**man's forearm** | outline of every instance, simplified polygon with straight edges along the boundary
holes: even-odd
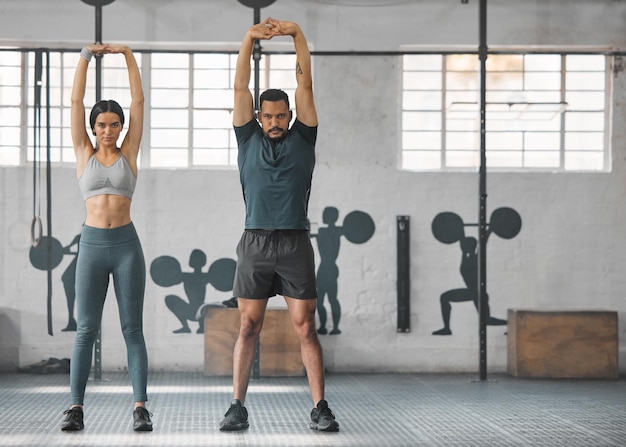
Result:
[[[251,75],[251,65],[250,61],[253,49],[254,41],[249,32],[248,32],[242,41],[237,60],[234,84],[234,88],[248,89]]]
[[[297,30],[293,36],[297,60],[296,65],[296,79],[299,85],[307,83],[312,83],[311,64],[311,58],[310,53],[306,39],[300,28],[298,26]]]

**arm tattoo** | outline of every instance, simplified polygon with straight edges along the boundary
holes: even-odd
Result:
[[[299,62],[297,62],[296,67],[296,75],[302,75],[303,73],[303,71],[302,70]]]

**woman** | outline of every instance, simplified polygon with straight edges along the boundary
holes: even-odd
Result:
[[[145,407],[148,363],[142,325],[142,319],[145,282],[145,262],[140,242],[130,217],[131,201],[136,182],[138,153],[143,129],[144,97],[139,69],[131,49],[125,45],[91,45],[83,49],[76,69],[71,98],[71,130],[76,160],[78,183],[85,202],[86,216],[80,240],[76,271],[77,332],[70,365],[71,406],[65,413],[62,430],[74,431],[83,429],[83,405],[85,389],[91,367],[94,342],[100,327],[103,307],[111,274],[113,279],[122,330],[127,349],[128,367],[135,401],[133,414],[135,431],[152,431],[151,415]],[[105,54],[124,54],[128,71],[131,96],[130,113],[127,134],[118,148],[117,143],[124,124],[124,113],[119,104],[111,100],[99,101],[90,112],[90,126],[97,143],[94,147],[86,130],[84,100],[88,65],[93,55],[100,56]]]

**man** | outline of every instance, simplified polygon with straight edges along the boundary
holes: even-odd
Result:
[[[222,431],[242,430],[248,428],[248,415],[244,404],[258,337],[262,327],[268,299],[276,294],[283,295],[300,342],[302,359],[306,370],[314,407],[311,413],[310,428],[322,431],[337,431],[339,426],[324,397],[324,373],[321,346],[317,338],[315,324],[316,294],[314,255],[308,232],[307,210],[315,158],[314,150],[318,123],[312,87],[311,60],[305,36],[297,23],[268,19],[248,29],[241,45],[235,73],[233,123],[239,147],[238,162],[246,209],[245,229],[237,248],[238,257],[234,288],[240,314],[240,330],[234,350],[233,372],[234,398],[220,425]],[[292,118],[288,96],[281,90],[269,89],[260,96],[260,110],[255,118],[252,95],[249,89],[251,67],[250,61],[255,40],[267,40],[277,36],[292,36],[296,52],[296,118],[290,130],[289,125]]]

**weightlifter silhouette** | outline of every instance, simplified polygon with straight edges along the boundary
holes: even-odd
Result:
[[[66,326],[62,331],[76,331],[77,325],[74,315],[75,300],[76,296],[75,290],[76,262],[78,251],[78,244],[81,237],[78,233],[68,245],[64,247],[59,240],[51,236],[42,236],[37,245],[33,245],[30,249],[29,254],[30,261],[34,268],[45,271],[50,270],[50,271],[59,266],[63,259],[64,255],[73,255],[73,259],[67,267],[62,275],[62,280],[66,297],[68,316],[68,322]],[[53,335],[51,326],[52,318],[50,305],[48,305],[48,322],[50,335]],[[76,250],[72,251],[72,246],[76,246]],[[49,300],[51,297],[51,290],[49,290]]]
[[[190,253],[189,265],[193,270],[189,272],[182,272],[180,264],[176,258],[169,256],[160,256],[153,261],[150,268],[150,274],[155,283],[164,287],[168,287],[182,283],[187,296],[188,302],[176,295],[167,295],[164,300],[167,306],[180,322],[182,326],[172,333],[191,333],[188,321],[198,321],[198,327],[196,333],[204,333],[204,319],[200,316],[198,311],[204,303],[206,292],[206,284],[212,284],[218,291],[227,291],[232,290],[236,264],[233,259],[225,258],[219,259],[212,263],[207,272],[202,272],[202,268],[207,264],[206,254],[201,250],[195,249]]]
[[[340,272],[336,263],[339,252],[341,235],[349,241],[358,245],[367,241],[374,235],[375,227],[373,220],[367,213],[360,211],[353,211],[347,214],[341,227],[334,224],[338,221],[339,211],[334,207],[326,207],[323,212],[323,222],[328,227],[320,227],[317,234],[310,233],[310,238],[316,238],[320,257],[320,262],[317,274],[317,308],[320,324],[317,332],[322,335],[329,333],[326,327],[327,321],[327,314],[324,304],[324,297],[327,296],[331,309],[333,328],[330,332],[331,335],[340,334],[339,324],[341,317],[341,307],[337,295],[338,289],[337,280]]]
[[[432,333],[432,335],[451,335],[450,322],[452,303],[457,302],[473,301],[478,310],[478,293],[477,238],[466,236],[464,230],[464,226],[478,226],[478,224],[464,224],[460,216],[451,212],[442,212],[435,217],[431,225],[432,231],[436,239],[445,244],[460,243],[462,257],[460,269],[461,275],[467,287],[445,291],[440,297],[441,310],[444,327]],[[510,239],[516,236],[521,228],[521,219],[518,213],[510,208],[502,207],[493,211],[487,229],[487,239],[492,232],[505,239]],[[507,321],[490,316],[489,304],[487,304],[487,325],[506,325]],[[488,293],[486,299],[487,303],[489,299]]]

